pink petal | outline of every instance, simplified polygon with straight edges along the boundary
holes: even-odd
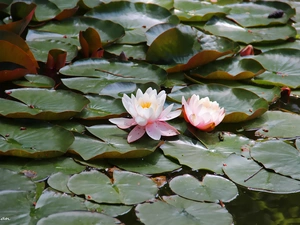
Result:
[[[155,123],[148,124],[146,127],[146,131],[149,136],[150,137],[155,140],[159,140],[161,138],[161,134],[158,124],[157,126],[157,122],[153,122]]]
[[[122,129],[126,129],[134,125],[136,125],[135,121],[133,120],[135,119],[121,118],[113,118],[108,120],[110,121],[110,122],[117,125],[118,127]]]
[[[173,104],[169,106],[164,110],[163,111],[160,116],[159,119],[159,121],[167,121],[173,119],[177,117],[181,114],[181,110],[176,110],[171,112],[171,110],[173,106]]]
[[[145,133],[145,127],[143,127],[138,125],[134,127],[129,134],[127,138],[128,143],[131,143],[141,138]]]
[[[157,121],[157,124],[162,136],[171,136],[178,135],[179,133],[176,128],[168,124],[169,123],[159,121],[158,123]]]

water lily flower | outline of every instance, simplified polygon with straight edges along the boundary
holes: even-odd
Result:
[[[183,113],[184,117],[186,121],[199,129],[207,132],[211,131],[222,121],[225,116],[225,110],[224,108],[220,108],[218,103],[215,101],[210,101],[208,97],[203,98],[199,99],[199,95],[197,95],[193,94],[191,98],[190,98],[186,101],[184,97],[182,97]]]
[[[131,98],[124,94],[122,98],[122,102],[125,108],[132,118],[115,118],[108,120],[115,124],[122,129],[126,129],[132,126],[135,126],[131,131],[128,136],[127,141],[130,143],[135,141],[142,137],[146,132],[153,140],[159,140],[163,136],[174,136],[180,133],[172,126],[166,122],[164,122],[179,116],[181,114],[181,110],[176,110],[171,112],[173,104],[169,105],[167,108],[163,109],[166,98],[166,94],[165,91],[161,91],[158,95],[156,90],[149,87],[144,94],[140,89],[138,89],[135,97],[132,93]]]

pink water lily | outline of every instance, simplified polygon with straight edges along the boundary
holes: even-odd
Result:
[[[146,132],[153,140],[159,140],[163,136],[174,136],[180,133],[172,126],[165,122],[179,116],[181,114],[181,110],[171,111],[173,107],[173,104],[169,105],[167,108],[163,109],[166,98],[166,94],[165,91],[161,91],[158,95],[156,90],[149,87],[144,94],[140,89],[138,89],[135,97],[132,93],[131,98],[124,94],[122,98],[122,102],[125,108],[132,118],[115,118],[108,120],[115,124],[122,129],[126,129],[132,126],[135,126],[131,131],[128,136],[127,141],[130,143],[135,141],[142,137]]]
[[[208,97],[202,98],[200,99],[198,95],[193,94],[191,98],[190,98],[186,101],[184,97],[182,97],[183,113],[185,120],[191,124],[199,129],[207,132],[211,131],[223,120],[225,116],[225,112],[224,108],[220,108],[218,103],[215,101],[210,101]]]

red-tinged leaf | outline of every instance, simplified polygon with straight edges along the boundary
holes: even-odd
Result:
[[[24,68],[16,68],[18,69],[10,70],[0,70],[0,82],[3,82],[16,79],[20,78],[26,75],[27,73],[28,75],[28,70]]]
[[[26,42],[18,35],[12,32],[7,31],[3,30],[0,30],[0,40],[6,41],[21,48],[35,64],[35,65],[38,69],[39,66],[28,46]]]
[[[242,56],[254,55],[254,49],[252,45],[248,45],[240,51],[240,56],[241,56],[244,57]]]
[[[58,20],[62,20],[73,16],[77,11],[79,8],[79,6],[76,6],[76,7],[69,9],[65,9],[54,18],[54,19]]]
[[[36,65],[36,61],[31,58],[25,51],[18,46],[11,43],[7,41],[1,40],[0,41],[0,47],[1,51],[0,58],[0,62],[8,62],[17,64],[27,69],[29,73],[37,74]]]
[[[55,70],[57,71],[64,66],[65,66],[67,54],[68,53],[64,51],[59,49],[53,49],[49,51],[46,65],[47,69]]]
[[[97,31],[93,28],[90,27],[84,31],[81,31],[79,35],[79,39],[81,47],[81,51],[83,55],[83,57],[87,58],[92,57],[97,57],[101,58],[103,55],[102,45],[100,36]]]
[[[11,12],[18,11],[19,8],[21,11],[21,12],[17,14],[17,17],[25,15],[23,14],[27,15],[25,16],[20,20],[0,26],[0,30],[4,30],[11,31],[19,35],[22,34],[25,29],[31,20],[34,14],[36,7],[37,6],[33,3],[29,5],[25,4],[27,3],[23,3],[22,2],[22,6],[20,6],[21,3],[19,2],[12,4]],[[13,7],[18,7],[16,8]]]

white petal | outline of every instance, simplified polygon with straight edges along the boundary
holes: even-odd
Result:
[[[133,119],[123,118],[113,118],[108,120],[110,121],[110,122],[117,125],[118,127],[122,129],[126,129],[136,124],[134,120]]]
[[[159,140],[161,137],[161,133],[159,128],[157,124],[158,123],[151,123],[153,124],[148,124],[146,127],[146,131],[149,136],[150,137],[155,140]]]
[[[132,129],[127,138],[128,143],[134,142],[135,141],[141,138],[145,133],[145,127],[143,127],[138,125]]]
[[[177,117],[181,114],[181,110],[176,110],[172,112],[171,112],[173,105],[172,103],[171,105],[170,105],[165,109],[164,109],[159,117],[159,120],[162,121],[167,121]]]
[[[129,98],[125,93],[122,98],[122,102],[124,107],[129,114],[133,117],[136,116],[137,113],[136,112],[135,108],[133,104],[132,98]]]
[[[137,124],[141,126],[145,126],[148,122],[148,119],[141,116],[136,116],[134,119],[136,123]]]
[[[157,122],[157,124],[162,136],[173,136],[179,134],[179,133],[176,128],[172,126],[165,122]]]

